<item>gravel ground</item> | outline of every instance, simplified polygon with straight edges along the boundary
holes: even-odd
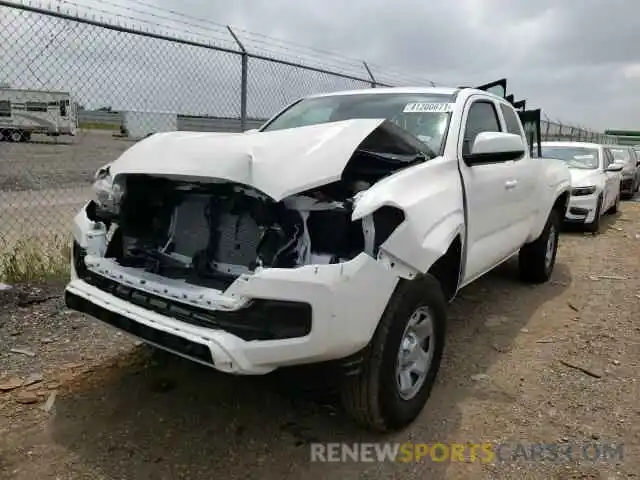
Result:
[[[354,428],[331,398],[303,395],[280,377],[241,378],[226,376],[167,355],[156,354],[120,334],[63,307],[59,285],[16,287],[0,294],[0,478],[23,480],[68,479],[172,479],[250,478],[363,479],[369,478],[616,479],[637,478],[640,471],[640,384],[637,373],[640,356],[640,203],[624,202],[621,214],[608,218],[606,227],[598,237],[571,231],[563,234],[556,268],[551,283],[533,287],[518,283],[514,263],[509,263],[466,288],[451,306],[449,337],[438,382],[423,415],[408,430],[382,439]],[[624,444],[622,461],[580,461],[581,450],[574,451],[574,461],[526,461],[523,457],[490,464],[422,461],[417,463],[311,463],[309,442],[375,441],[445,443],[489,442],[534,444]]]
[[[133,141],[112,137],[111,131],[79,131],[76,137],[58,137],[34,136],[30,143],[0,142],[0,239],[10,243],[18,239],[44,232],[50,236],[67,232],[74,213],[89,198],[91,177],[99,167],[118,157],[124,150],[132,145]]]

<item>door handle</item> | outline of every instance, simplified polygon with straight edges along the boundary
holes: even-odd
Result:
[[[516,180],[505,181],[505,188],[508,190],[510,190],[516,187],[518,182]]]

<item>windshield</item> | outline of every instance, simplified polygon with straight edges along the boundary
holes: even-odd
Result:
[[[609,149],[609,150],[613,156],[615,162],[623,163],[627,163],[630,159],[630,154],[629,150],[625,149]]]
[[[559,159],[565,161],[569,168],[584,169],[598,169],[599,159],[598,150],[593,148],[580,147],[546,146],[542,145],[542,157]]]
[[[261,131],[270,131],[352,119],[386,119],[410,133],[428,147],[432,151],[436,153],[441,152],[450,116],[451,104],[454,100],[452,96],[448,95],[393,93],[382,93],[378,94],[348,94],[304,99],[290,107],[265,126]]]

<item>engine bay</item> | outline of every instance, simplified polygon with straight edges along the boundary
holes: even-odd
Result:
[[[330,264],[350,260],[367,248],[365,229],[373,234],[362,221],[352,221],[353,199],[357,192],[369,188],[365,181],[356,181],[345,191],[344,185],[330,185],[276,202],[256,191],[241,185],[229,183],[193,183],[135,174],[126,176],[121,184],[123,193],[115,208],[104,208],[94,202],[87,211],[90,220],[104,223],[108,230],[108,243],[105,255],[123,266],[137,268],[166,277],[182,279],[200,285],[220,287],[227,286],[240,275],[253,272],[260,268],[290,268],[311,264]]]
[[[384,124],[365,139],[351,156],[338,181],[276,201],[258,190],[242,184],[209,178],[170,176],[157,176],[141,173],[120,174],[112,179],[108,166],[98,171],[94,185],[97,198],[86,207],[89,220],[106,225],[108,242],[105,255],[124,267],[138,268],[165,277],[184,280],[193,284],[223,289],[243,274],[249,274],[263,268],[293,268],[305,265],[335,264],[350,260],[363,252],[375,258],[379,247],[404,220],[404,213],[396,208],[384,206],[361,220],[351,221],[355,203],[360,194],[382,179],[428,159],[397,126]]]

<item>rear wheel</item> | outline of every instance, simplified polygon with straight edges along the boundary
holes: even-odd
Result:
[[[424,277],[400,283],[389,302],[371,342],[366,351],[361,371],[356,375],[346,377],[342,386],[342,398],[345,408],[352,418],[368,429],[381,432],[398,430],[410,424],[421,412],[431,392],[440,364],[444,346],[446,322],[446,301],[439,282],[431,274]]]
[[[9,135],[9,139],[13,142],[18,142],[22,141],[23,136],[23,132],[18,130],[12,130]]]
[[[557,253],[560,225],[560,218],[557,210],[552,210],[549,216],[546,224],[540,236],[534,241],[525,245],[520,249],[519,256],[519,265],[520,275],[523,280],[532,283],[542,283],[548,281],[553,271]]]

